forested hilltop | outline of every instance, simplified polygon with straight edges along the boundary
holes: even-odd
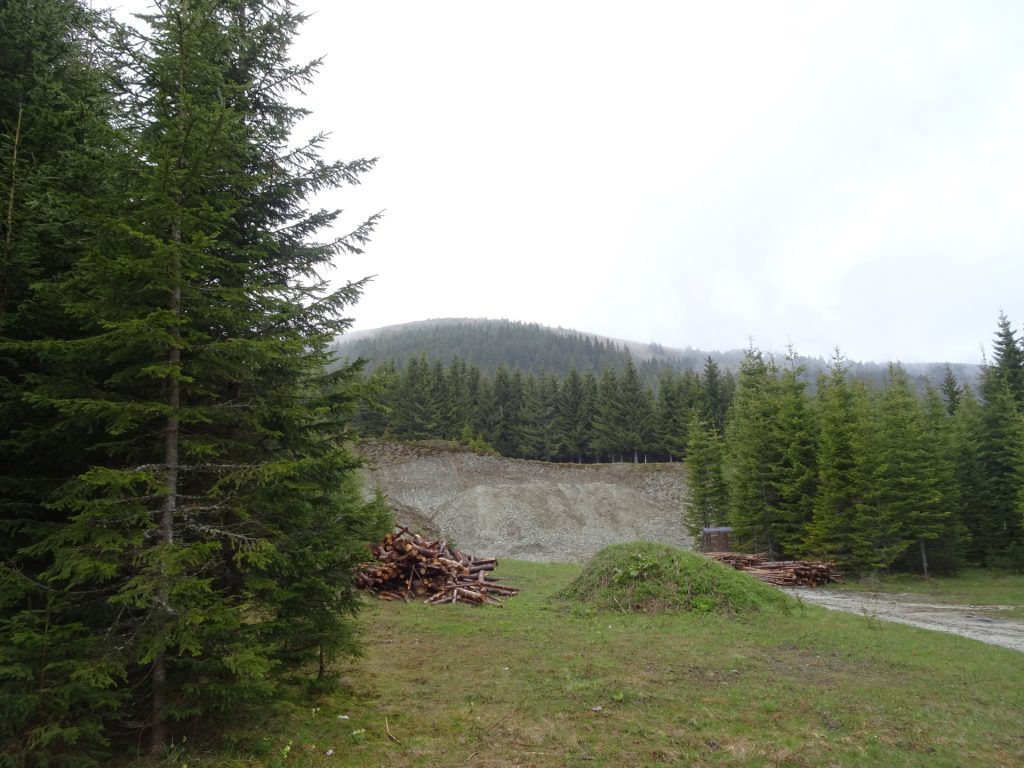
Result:
[[[566,375],[572,369],[600,374],[607,366],[622,371],[630,356],[641,380],[649,386],[654,386],[663,370],[700,372],[709,358],[724,371],[736,372],[744,357],[744,349],[725,350],[675,349],[652,341],[647,343],[605,338],[581,331],[506,320],[457,318],[422,321],[347,334],[338,340],[334,350],[339,359],[365,359],[369,370],[389,363],[401,368],[412,358],[425,356],[428,361],[440,360],[444,365],[458,358],[492,376],[501,365],[527,373]],[[944,378],[947,362],[939,361],[931,363],[906,363],[903,368],[919,388]],[[885,379],[888,362],[848,361],[851,375],[880,383]],[[795,359],[813,388],[819,374],[828,369],[827,359],[797,355]],[[978,372],[978,365],[949,361],[949,366],[960,381],[974,385]]]
[[[361,408],[357,421],[363,435],[408,440],[443,439],[512,457],[564,462],[687,461],[692,497],[684,513],[693,534],[705,526],[732,525],[736,547],[781,558],[805,556],[836,558],[850,574],[889,568],[952,571],[967,563],[1024,568],[1024,421],[1024,346],[1006,316],[1000,315],[990,361],[980,367],[978,378],[962,379],[951,365],[938,367],[938,378],[913,377],[896,362],[868,377],[838,353],[815,375],[794,355],[779,359],[752,346],[743,352],[735,373],[706,355],[700,370],[681,370],[664,363],[662,350],[647,382],[627,348],[577,335],[506,323],[441,324],[414,329],[408,338],[464,339],[459,351],[471,355],[477,338],[497,360],[498,339],[554,339],[547,351],[563,346],[586,365],[565,365],[562,372],[525,367],[531,345],[511,346],[518,354],[490,370],[459,355],[429,357],[423,349],[401,362],[381,359],[364,380],[375,405]],[[399,332],[394,350],[406,343]]]

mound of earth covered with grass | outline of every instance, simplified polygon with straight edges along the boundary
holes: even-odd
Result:
[[[600,609],[639,612],[685,611],[701,613],[737,614],[784,609],[791,604],[791,599],[779,591],[743,573],[698,554],[655,542],[638,541],[607,546],[587,563],[579,575],[560,596],[564,600],[590,605]]]
[[[652,540],[687,548],[692,544],[679,518],[688,493],[682,464],[616,464],[582,465],[519,460],[455,450],[445,445],[418,444],[414,445],[370,441],[360,444],[360,451],[367,460],[367,492],[381,491],[390,502],[396,519],[431,538],[445,538],[466,552],[542,562],[582,562],[609,544],[639,540]]]

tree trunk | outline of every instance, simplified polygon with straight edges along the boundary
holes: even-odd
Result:
[[[7,207],[5,220],[6,224],[4,246],[4,265],[0,287],[0,315],[6,311],[7,297],[12,271],[11,261],[13,248],[12,241],[13,218],[15,203],[15,192],[17,176],[18,149],[19,145],[23,111],[23,107],[19,106],[17,122],[13,140],[11,162],[11,172]]]
[[[166,660],[162,651],[153,662],[152,671],[152,719],[150,733],[150,744],[149,751],[151,756],[158,757],[163,756],[168,738],[168,730],[164,712],[165,708],[166,673]]]
[[[166,474],[165,495],[161,508],[158,530],[159,534],[158,546],[169,548],[174,544],[174,522],[177,510],[180,430],[179,419],[180,395],[180,365],[181,361],[180,330],[177,321],[181,311],[180,261],[176,254],[174,261],[175,284],[171,294],[170,307],[176,321],[171,329],[172,344],[168,352],[169,373],[166,384],[167,388],[166,394],[169,413],[165,426],[164,462]],[[149,754],[156,756],[163,754],[167,743],[168,733],[166,718],[166,682],[167,674],[165,653],[161,650],[154,659],[152,670],[152,704]],[[161,563],[155,610],[172,616],[173,610],[170,604],[170,577]],[[180,227],[176,223],[172,228],[171,241],[179,245],[182,239]]]
[[[923,539],[919,539],[919,547],[921,556],[923,575],[926,579],[929,577],[928,565],[925,542]]]

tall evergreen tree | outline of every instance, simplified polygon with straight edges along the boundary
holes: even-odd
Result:
[[[124,664],[90,625],[108,613],[98,594],[57,588],[44,577],[51,562],[38,547],[67,521],[67,515],[50,504],[67,476],[88,468],[87,451],[97,435],[76,426],[59,427],[49,406],[32,398],[42,371],[39,348],[48,339],[77,338],[86,331],[59,301],[54,287],[84,254],[84,245],[92,235],[91,196],[111,193],[110,159],[121,145],[109,122],[114,112],[112,61],[96,43],[103,25],[101,17],[74,0],[8,0],[0,4],[0,310],[0,712],[0,763],[80,767],[103,763],[107,723],[117,716],[124,701]]]
[[[624,428],[624,420],[620,387],[620,378],[614,369],[607,367],[602,373],[597,385],[597,396],[595,406],[593,450],[598,457],[613,461],[620,460],[626,447],[623,440]]]
[[[946,363],[944,370],[943,377],[940,388],[948,412],[951,416],[955,414],[964,395],[964,391],[956,377],[950,365]]]
[[[650,444],[654,413],[650,391],[641,384],[631,356],[627,356],[626,362],[619,383],[619,415],[621,431],[620,442],[623,448],[631,454],[634,463],[638,463],[641,456],[645,456]]]
[[[721,434],[723,431],[727,413],[731,404],[733,394],[735,387],[728,373],[723,374],[719,366],[709,355],[705,360],[701,381],[703,389],[699,412],[702,419]]]
[[[488,444],[503,455],[512,455],[515,443],[515,419],[519,410],[519,398],[521,391],[517,392],[513,382],[512,374],[507,366],[500,365],[492,378],[486,380],[482,386],[479,401],[478,426],[477,431]]]
[[[473,420],[473,411],[476,395],[476,391],[479,385],[479,370],[472,372],[466,362],[460,357],[455,357],[449,364],[444,375],[446,383],[445,387],[448,398],[447,410],[450,414],[453,433],[451,437],[461,437]]]
[[[953,474],[956,490],[957,516],[965,531],[964,559],[973,564],[982,564],[991,545],[984,511],[986,507],[985,475],[981,455],[981,447],[983,426],[981,405],[970,388],[965,387],[961,401],[952,419],[951,432],[951,449]]]
[[[270,699],[285,675],[313,662],[324,672],[331,659],[355,648],[350,616],[357,604],[350,579],[360,541],[376,534],[380,510],[364,502],[353,474],[358,462],[343,448],[356,391],[353,365],[325,375],[328,343],[349,326],[343,311],[360,295],[362,282],[331,291],[320,275],[336,255],[359,250],[373,228],[373,219],[341,239],[318,243],[313,238],[337,217],[330,211],[306,211],[307,200],[319,190],[356,182],[373,162],[327,163],[320,159],[321,138],[296,147],[290,134],[304,112],[288,105],[285,96],[308,81],[316,66],[290,63],[288,47],[303,18],[284,1],[164,0],[149,19],[150,32],[125,38],[123,112],[116,119],[126,150],[109,158],[108,183],[89,208],[90,235],[82,254],[54,286],[53,297],[82,330],[78,336],[41,340],[32,347],[40,366],[22,400],[53,414],[50,429],[87,438],[88,467],[68,474],[47,503],[62,519],[38,537],[31,555],[47,564],[38,577],[54,593],[96,595],[97,605],[88,615],[59,617],[63,627],[83,626],[126,673],[129,707],[121,716],[149,731],[150,751],[161,753],[173,722],[239,711]]]
[[[724,451],[720,434],[692,412],[688,428],[689,437],[685,461],[689,491],[689,497],[684,505],[683,522],[691,536],[698,540],[703,528],[722,526],[727,522],[729,510],[728,491],[723,472]]]
[[[805,550],[816,556],[836,559],[845,568],[855,574],[885,565],[879,562],[874,547],[875,532],[872,528],[870,516],[863,515],[868,494],[865,465],[865,436],[869,431],[866,393],[849,380],[847,362],[837,350],[830,364],[828,375],[820,378],[816,403],[819,428],[817,493],[815,497],[813,517],[807,531]]]
[[[549,374],[538,376],[538,403],[536,418],[541,430],[541,436],[539,452],[536,458],[549,461],[559,459],[559,451],[563,441],[559,433],[560,421],[558,413],[560,394],[560,386],[558,378],[553,374]]]
[[[522,400],[515,421],[515,446],[512,455],[521,458],[542,459],[546,450],[546,434],[550,428],[550,420],[545,421],[538,381],[534,375],[528,375],[522,381]]]
[[[942,517],[937,535],[930,541],[926,541],[928,566],[930,572],[951,574],[957,572],[966,560],[968,533],[961,516],[964,490],[958,482],[957,465],[959,458],[956,444],[955,415],[948,412],[948,402],[940,390],[928,385],[924,393],[922,404],[926,437],[924,444],[930,473],[938,495],[938,511]],[[912,548],[908,552],[908,557],[917,555]],[[966,398],[962,389],[960,403]]]
[[[928,575],[927,549],[931,542],[938,540],[946,530],[950,513],[945,507],[940,493],[935,438],[927,429],[923,413],[908,377],[901,366],[892,364],[879,406],[877,461],[872,479],[872,523],[879,548],[886,550],[886,556],[894,560],[908,544],[915,544],[919,552],[922,574]]]
[[[746,352],[740,367],[736,393],[726,426],[728,453],[728,480],[730,504],[730,518],[735,546],[747,551],[766,552],[773,560],[780,551],[777,533],[779,501],[772,473],[781,461],[780,446],[774,441],[773,428],[777,407],[775,394],[774,365],[766,361],[760,351],[750,347]]]
[[[976,529],[972,531],[975,548],[981,553],[983,564],[990,564],[1009,549],[1021,534],[1022,523],[1018,505],[1024,484],[1022,452],[1024,441],[1021,412],[1018,407],[1008,369],[990,365],[983,368],[980,385],[981,403],[978,443],[978,457],[983,478],[984,492],[976,519]]]
[[[694,381],[699,385],[699,379],[691,372],[681,375],[666,370],[659,376],[656,402],[654,410],[654,448],[661,456],[669,461],[681,459],[685,455],[688,438],[688,428],[691,414],[695,408],[696,402]]]
[[[801,553],[808,526],[811,522],[816,491],[817,459],[817,432],[811,402],[806,393],[807,385],[803,378],[804,368],[796,364],[794,354],[790,351],[787,365],[776,384],[777,408],[772,423],[773,442],[779,447],[778,463],[772,473],[771,481],[777,501],[776,522],[774,536],[779,544],[782,557],[792,557]]]
[[[357,413],[356,422],[360,435],[367,437],[382,437],[392,434],[392,424],[396,405],[399,376],[393,364],[389,362],[376,367],[366,378],[363,388],[365,396],[359,406]]]
[[[1024,408],[1024,350],[1021,339],[1018,339],[1009,319],[1004,312],[1000,312],[997,325],[997,329],[993,342],[993,361],[989,367],[998,373],[1005,381],[1014,398],[1018,409]]]
[[[401,439],[420,440],[442,437],[441,433],[443,398],[435,377],[435,371],[427,360],[425,354],[418,357],[409,359],[397,383],[396,398],[396,406],[392,413],[392,427],[395,435]]]
[[[581,463],[589,451],[590,435],[590,410],[587,402],[583,379],[574,367],[563,381],[559,390],[558,409],[558,432],[560,443],[558,454],[561,458]]]

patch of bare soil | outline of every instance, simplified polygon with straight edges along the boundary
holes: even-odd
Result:
[[[920,595],[906,594],[879,594],[797,588],[786,588],[786,592],[804,601],[821,605],[828,608],[939,631],[961,635],[988,643],[1024,652],[1024,621],[998,618],[999,611],[1006,610],[1011,606],[982,606],[941,604],[922,602]]]
[[[380,489],[391,503],[396,519],[431,537],[445,537],[465,551],[542,562],[582,562],[608,544],[647,539],[687,548],[692,544],[680,520],[687,489],[682,464],[622,464],[578,465],[516,460],[456,451],[440,446],[366,442],[359,451],[369,460],[367,490]]]

